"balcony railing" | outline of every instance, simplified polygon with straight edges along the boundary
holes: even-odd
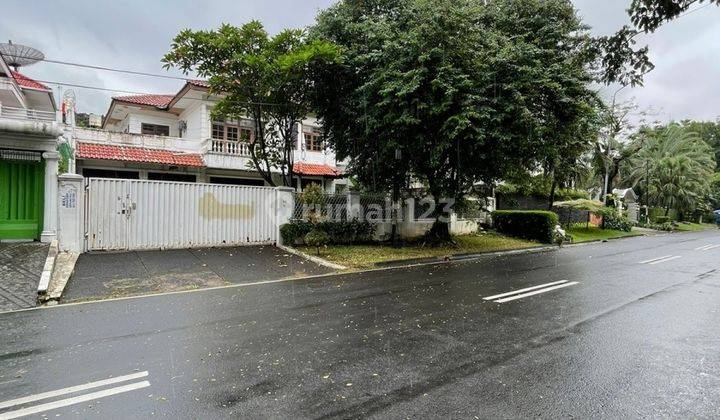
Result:
[[[131,133],[121,133],[97,129],[89,128],[74,127],[72,131],[74,138],[78,141],[93,143],[118,145],[122,146],[139,147],[168,150],[186,153],[202,153],[201,146],[201,142],[175,137],[139,134]]]
[[[56,120],[56,115],[54,111],[47,111],[30,109],[9,107],[0,105],[0,117],[4,118],[30,120],[48,122],[52,122]]]
[[[250,156],[250,144],[243,142],[233,141],[214,139],[209,139],[210,146],[208,150],[209,152],[228,155],[237,156],[241,156],[245,157]]]

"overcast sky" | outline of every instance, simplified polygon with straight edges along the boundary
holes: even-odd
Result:
[[[30,3],[26,0],[3,0],[0,22],[0,41],[8,39],[40,49],[50,59],[156,73],[181,75],[161,69],[160,57],[168,51],[172,37],[183,28],[201,29],[216,28],[222,21],[238,25],[253,19],[261,20],[271,33],[286,27],[303,27],[311,24],[317,11],[331,4],[334,0],[220,0],[216,1],[176,0],[159,1],[137,0],[115,1],[77,0],[72,1],[40,0]],[[720,117],[720,7],[708,6],[663,26],[658,32],[643,37],[640,42],[649,44],[652,60],[657,67],[646,79],[645,87],[625,90],[618,96],[625,98],[633,97],[643,109],[653,108],[658,120],[713,119]],[[133,92],[174,93],[183,85],[180,81],[127,75],[40,62],[23,70],[28,76],[46,81],[79,84]],[[596,34],[610,34],[629,20],[624,10],[631,0],[573,0],[583,18]],[[75,89],[79,111],[101,113],[106,111],[113,93],[86,89]],[[605,88],[603,94],[612,95],[613,88]]]

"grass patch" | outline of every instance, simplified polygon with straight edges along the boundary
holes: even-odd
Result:
[[[456,254],[478,253],[534,247],[540,245],[539,243],[512,238],[493,233],[457,236],[455,240],[458,245],[454,247],[450,246],[433,248],[434,247],[422,247],[416,244],[410,244],[398,249],[383,244],[361,245],[333,245],[320,249],[320,257],[332,262],[356,269],[372,268],[377,263],[396,260],[406,260],[420,258],[436,257],[440,258]],[[317,255],[315,248],[299,245],[298,250],[311,255]]]
[[[702,231],[710,229],[717,229],[717,226],[715,224],[705,223],[700,224],[696,223],[686,222],[678,222],[675,230],[683,232],[693,232]]]
[[[584,225],[575,225],[566,231],[572,236],[574,244],[575,243],[604,240],[625,237],[636,236],[640,233],[632,232],[626,232],[617,230],[603,229],[593,226],[587,227]]]

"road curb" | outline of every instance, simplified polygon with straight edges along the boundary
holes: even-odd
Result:
[[[375,263],[375,267],[388,268],[400,268],[417,264],[449,262],[470,260],[490,256],[515,255],[537,253],[551,251],[559,248],[553,245],[542,245],[534,247],[497,251],[491,251],[476,253],[453,254],[443,257],[418,258],[414,259],[386,261]]]
[[[334,270],[347,270],[348,267],[330,262],[319,257],[314,256],[307,254],[295,249],[285,246],[281,245],[277,245],[278,248],[284,251],[315,263],[325,267],[330,268]]]
[[[58,244],[57,240],[52,240],[49,247],[48,252],[41,276],[38,285],[37,292],[38,296],[38,300],[42,300],[46,294],[49,286],[55,264],[55,261],[58,254]]]

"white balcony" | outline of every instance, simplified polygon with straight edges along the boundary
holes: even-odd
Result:
[[[56,113],[53,111],[36,110],[32,109],[19,108],[4,106],[0,105],[0,118],[4,118],[21,120],[45,122],[54,122],[56,119]]]
[[[91,143],[116,145],[121,146],[138,147],[176,151],[186,153],[202,153],[202,143],[198,140],[178,138],[179,137],[162,136],[126,133],[121,133],[96,129],[72,127],[72,136],[77,141]]]
[[[241,170],[247,170],[251,168],[250,163],[250,144],[242,142],[214,139],[207,139],[203,141],[202,151],[204,155],[203,157],[206,165],[210,168]]]

